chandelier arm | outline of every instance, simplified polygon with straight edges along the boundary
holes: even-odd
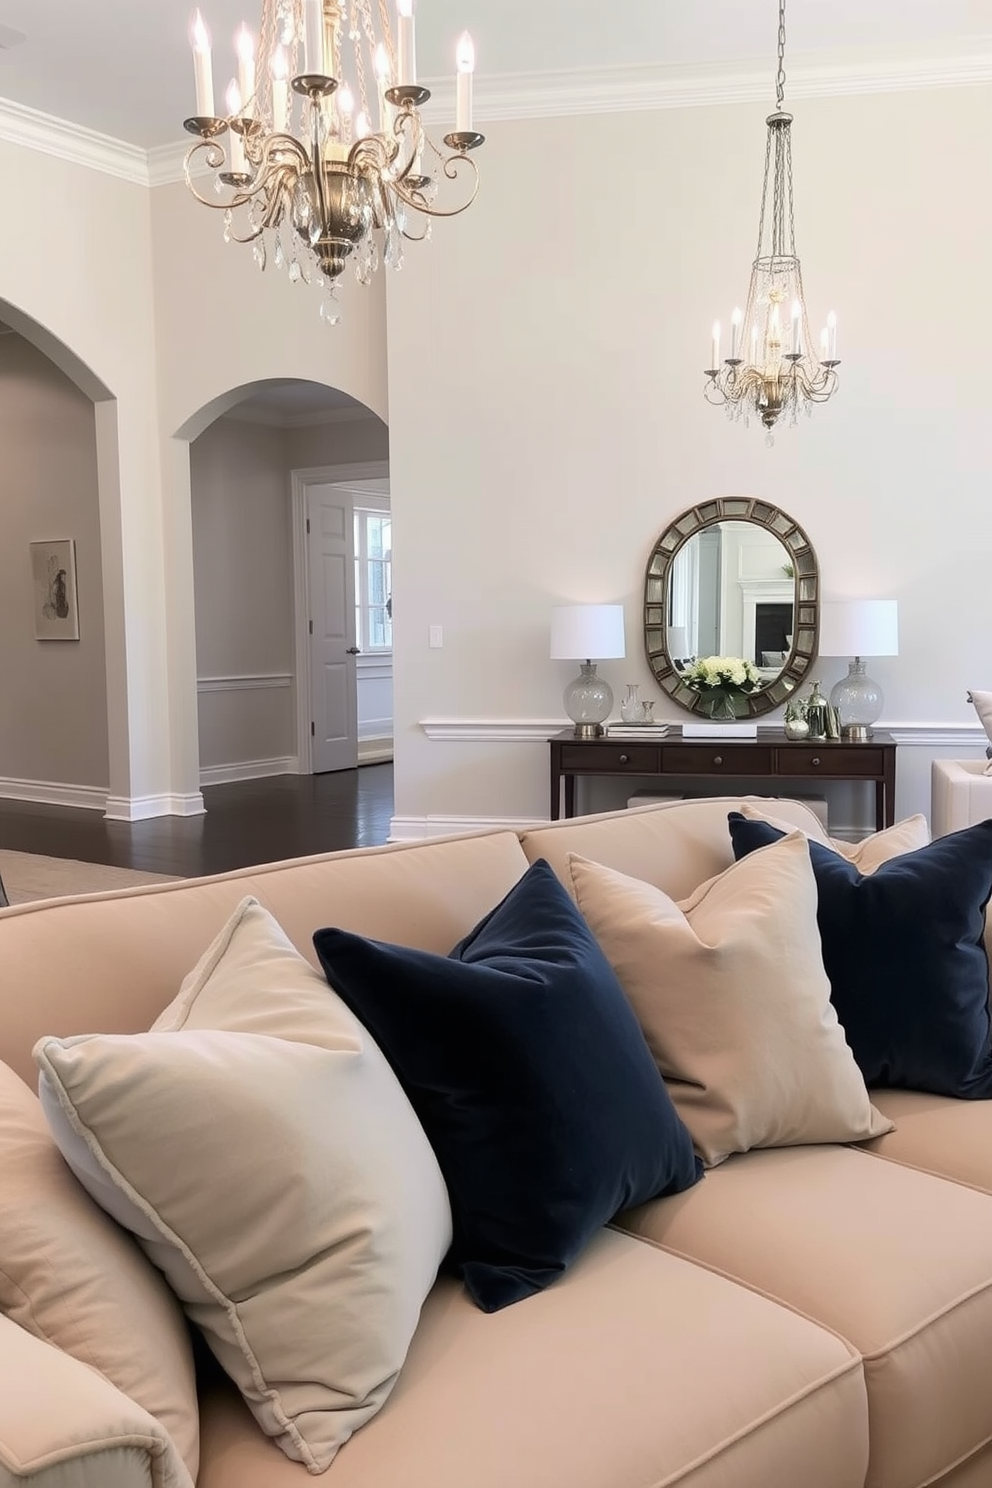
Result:
[[[418,193],[409,193],[403,189],[400,181],[392,183],[394,192],[405,204],[412,207],[424,215],[434,218],[448,218],[458,216],[474,202],[479,190],[479,170],[474,160],[459,151],[443,161],[443,171],[446,178],[453,181],[458,179],[459,170],[462,164],[468,166],[473,176],[471,193],[465,201],[457,207],[444,209],[428,203],[423,198],[417,200]]]
[[[198,140],[188,148],[184,161],[184,176],[186,185],[198,202],[211,207],[223,206],[227,204],[211,200],[200,193],[195,183],[192,173],[192,163],[202,150],[204,153],[203,165],[216,172],[225,164],[226,156],[224,149],[214,140]]]

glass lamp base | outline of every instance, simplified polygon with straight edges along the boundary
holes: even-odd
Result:
[[[856,743],[866,742],[872,738],[872,727],[881,715],[884,699],[881,687],[866,675],[864,663],[858,656],[850,661],[848,676],[836,684],[830,692],[830,701],[837,714],[842,741]]]
[[[581,738],[600,737],[605,732],[603,726],[613,707],[614,695],[609,683],[597,675],[596,663],[587,661],[582,664],[580,676],[571,682],[564,691],[563,700],[566,714],[575,725],[575,736]]]

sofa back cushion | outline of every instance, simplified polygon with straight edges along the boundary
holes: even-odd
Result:
[[[298,950],[316,965],[311,937],[315,928],[331,922],[364,935],[375,936],[446,954],[517,881],[528,865],[515,833],[500,832],[335,854],[249,869],[209,878],[4,910],[0,926],[0,952],[6,996],[0,1002],[0,1057],[32,1085],[37,1077],[30,1051],[42,1035],[145,1031],[179,991],[181,982],[244,897],[251,894],[274,915]]]
[[[571,892],[568,856],[575,854],[657,887],[676,900],[686,898],[703,882],[723,872],[734,860],[727,827],[727,811],[738,810],[745,799],[761,804],[765,798],[721,797],[678,802],[561,821],[523,833],[520,840],[529,863],[544,857]],[[768,803],[778,817],[812,837],[827,841],[819,820],[809,808],[798,802],[776,799]]]

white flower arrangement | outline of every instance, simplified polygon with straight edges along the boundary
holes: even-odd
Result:
[[[759,674],[754,665],[747,660],[739,657],[713,655],[700,659],[683,669],[680,674],[681,680],[692,689],[703,694],[713,689],[720,689],[730,693],[748,693],[754,690],[760,680]]]

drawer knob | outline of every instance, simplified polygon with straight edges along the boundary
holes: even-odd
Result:
[[[619,757],[619,761],[621,764],[625,764],[629,762],[629,757],[626,753],[622,753]]]
[[[713,764],[716,766],[721,766],[723,763],[723,757],[720,755],[716,755],[713,760]]]
[[[821,758],[818,756],[816,756],[811,759],[811,765],[815,767],[819,766],[821,763]]]

